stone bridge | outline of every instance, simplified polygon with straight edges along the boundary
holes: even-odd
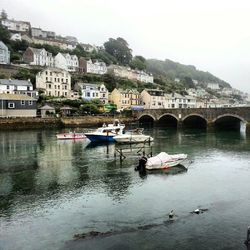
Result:
[[[147,109],[140,111],[134,111],[133,114],[141,123],[153,123],[159,125],[174,127],[204,128],[211,129],[238,129],[244,128],[248,132],[250,132],[250,107],[235,107],[231,108],[207,108],[173,109]]]

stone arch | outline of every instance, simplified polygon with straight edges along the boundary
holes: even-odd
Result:
[[[206,129],[207,127],[208,121],[203,115],[195,113],[194,113],[186,115],[182,119],[182,124],[184,128],[193,128]]]
[[[158,121],[159,120],[163,117],[166,116],[170,116],[174,117],[177,121],[179,120],[177,116],[175,114],[169,113],[165,113],[161,115],[158,117]]]
[[[163,127],[172,127],[177,128],[178,124],[178,119],[176,115],[171,113],[165,113],[161,115],[160,115],[157,120],[157,125]]]
[[[145,113],[141,114],[138,118],[139,121],[143,116],[147,116],[151,117],[155,122],[156,118],[152,115],[147,113]]]
[[[144,114],[140,115],[138,119],[139,121],[140,126],[145,127],[153,127],[154,125],[155,120],[156,120],[154,116],[150,114],[146,113],[142,113]]]
[[[229,130],[240,131],[241,129],[242,123],[246,123],[246,120],[240,116],[239,115],[227,113],[227,114],[220,115],[216,117],[213,121],[214,126],[216,130],[224,130],[222,131]]]
[[[224,117],[231,117],[238,118],[240,121],[245,122],[246,122],[246,120],[240,116],[239,116],[235,114],[232,114],[228,113],[226,114],[220,115],[216,117],[213,121],[214,124],[217,120],[218,120]]]

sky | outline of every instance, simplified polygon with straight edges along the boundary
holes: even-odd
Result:
[[[61,35],[71,35],[77,37],[79,42],[101,45],[110,38],[122,37],[126,40],[133,51],[133,55],[141,55],[147,58],[153,58],[163,60],[168,59],[185,64],[194,65],[197,69],[209,72],[231,84],[235,88],[250,93],[250,0],[244,0],[152,0],[55,0],[1,0],[0,9],[4,9],[10,18],[18,20],[30,21],[32,26],[53,31]]]

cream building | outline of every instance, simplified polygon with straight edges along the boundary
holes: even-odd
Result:
[[[65,70],[60,69],[56,68],[47,68],[40,72],[36,75],[36,85],[37,89],[43,90],[46,96],[51,96],[59,97],[63,96],[67,98],[70,97],[71,93],[71,75]]]
[[[135,106],[140,104],[140,95],[138,91],[134,89],[125,89],[127,90],[117,89],[116,88],[111,92],[110,97],[110,102],[111,102],[117,105],[117,110],[129,109],[132,107],[130,106]]]
[[[160,109],[167,108],[167,105],[164,91],[155,89],[146,89],[142,91],[140,95],[141,95],[141,102],[145,109]]]
[[[195,97],[186,95],[187,96],[183,96],[177,93],[174,93],[170,94],[166,94],[165,96],[166,100],[166,104],[167,104],[166,108],[196,108],[197,106],[196,102],[196,98]]]

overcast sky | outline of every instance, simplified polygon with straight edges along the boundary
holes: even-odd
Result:
[[[11,19],[30,21],[32,26],[54,31],[58,34],[76,36],[82,42],[100,45],[111,37],[115,38],[122,37],[127,40],[135,55],[142,55],[147,58],[168,59],[182,63],[194,65],[200,70],[207,71],[230,83],[234,87],[250,93],[250,0],[244,0],[152,0],[54,0],[1,0],[0,8],[5,9]]]

